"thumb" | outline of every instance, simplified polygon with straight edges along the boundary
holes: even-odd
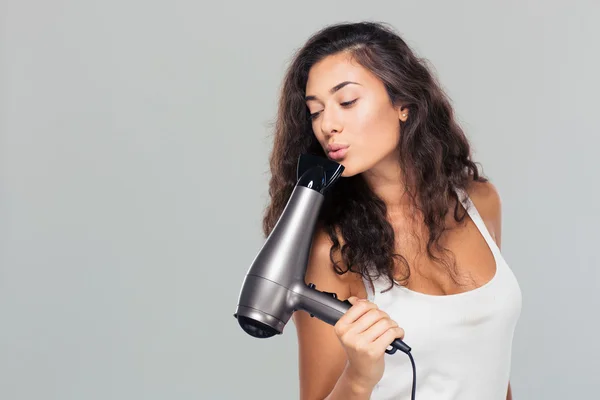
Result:
[[[348,301],[353,305],[360,301],[364,301],[367,299],[361,299],[356,296],[352,296],[348,298]]]

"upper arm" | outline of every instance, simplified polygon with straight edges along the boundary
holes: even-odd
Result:
[[[500,196],[498,191],[492,183],[488,181],[489,182],[473,182],[468,189],[469,195],[482,218],[488,230],[499,248],[501,247],[502,215],[502,205]]]
[[[346,364],[346,354],[334,331],[334,327],[303,311],[298,309],[292,316],[298,337],[299,357],[300,398],[304,400],[323,399],[332,391]],[[336,274],[331,263],[329,255],[331,244],[329,237],[324,231],[318,229],[314,236],[308,263],[306,275],[306,283],[314,283],[317,290],[336,293],[341,300],[350,297],[350,272],[343,275]]]

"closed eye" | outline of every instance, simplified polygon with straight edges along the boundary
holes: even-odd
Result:
[[[359,98],[346,102],[344,102],[340,103],[341,106],[345,108],[352,106],[358,99]],[[317,118],[321,111],[313,113],[310,114],[310,119],[313,120]]]
[[[340,103],[343,107],[348,107],[355,103],[358,99],[354,99],[354,100],[346,102]]]

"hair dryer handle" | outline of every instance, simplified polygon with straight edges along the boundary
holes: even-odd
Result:
[[[323,292],[316,289],[314,284],[310,284],[304,287],[299,297],[299,308],[309,312],[311,316],[315,316],[321,320],[331,325],[335,325],[340,318],[353,306],[348,300],[340,301],[335,293],[327,292]],[[400,339],[395,339],[391,344],[392,349],[386,349],[387,354],[392,354],[399,350],[405,353],[411,352],[411,348]]]
[[[386,349],[385,352],[389,354],[394,354],[398,349],[405,353],[407,353],[411,351],[411,347],[410,347],[404,343],[401,339],[397,338],[390,344],[391,348]],[[345,303],[350,307],[353,305],[347,300],[345,300],[341,303]]]

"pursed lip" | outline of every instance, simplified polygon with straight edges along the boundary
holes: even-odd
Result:
[[[326,148],[327,152],[332,152],[349,147],[348,145],[340,144],[328,144]]]

